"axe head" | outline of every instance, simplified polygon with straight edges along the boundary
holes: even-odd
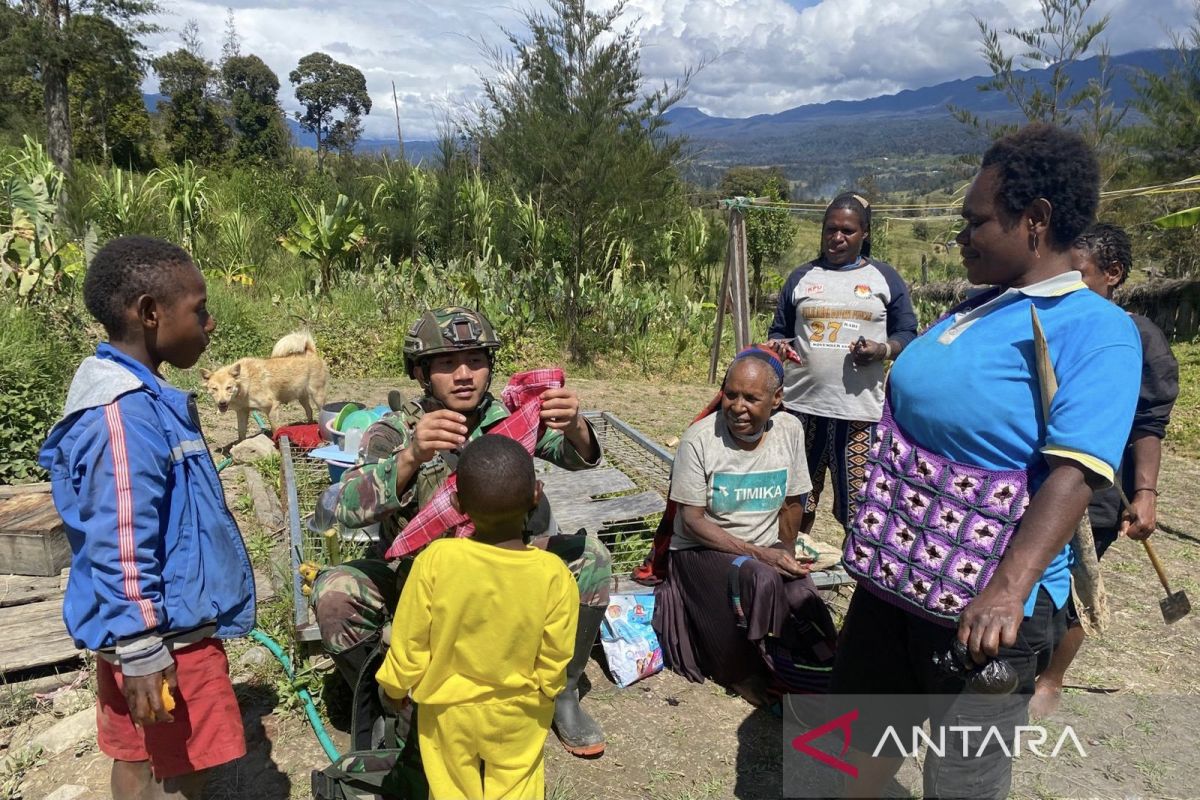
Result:
[[[1160,607],[1164,621],[1168,624],[1175,622],[1189,614],[1191,610],[1191,604],[1184,591],[1171,592],[1164,598],[1160,600]]]

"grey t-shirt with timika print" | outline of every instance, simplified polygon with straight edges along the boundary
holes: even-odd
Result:
[[[718,411],[693,424],[683,435],[676,453],[670,485],[670,499],[677,503],[704,508],[706,517],[735,538],[759,546],[768,547],[778,542],[778,517],[785,498],[804,494],[812,489],[806,460],[803,425],[794,417],[781,410],[772,417],[759,445],[753,450],[742,450],[729,431],[722,413]],[[682,513],[676,515],[670,547],[674,550],[699,548],[703,546],[684,531]]]
[[[892,339],[906,346],[916,335],[916,319],[905,283],[892,266],[865,258],[843,268],[827,267],[817,260],[795,269],[785,283],[768,337],[788,340],[804,360],[804,366],[787,363],[784,402],[789,409],[807,414],[838,419],[878,422],[882,414],[884,365],[881,360],[857,367],[850,356],[850,347],[860,336],[869,341],[883,342]]]

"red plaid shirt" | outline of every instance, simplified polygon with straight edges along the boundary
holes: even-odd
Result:
[[[501,400],[511,414],[484,435],[504,435],[520,443],[531,456],[544,431],[540,420],[541,396],[548,389],[563,387],[565,381],[564,374],[560,367],[528,371],[514,375],[501,393]],[[450,499],[457,487],[457,475],[452,474],[426,505],[408,523],[392,543],[386,554],[389,559],[402,557],[411,554],[449,531],[456,537],[467,537],[473,534],[474,526],[468,518],[453,508]]]

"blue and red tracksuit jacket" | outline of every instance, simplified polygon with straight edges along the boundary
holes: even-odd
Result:
[[[219,478],[200,429],[194,396],[165,383],[144,366],[107,344],[100,344],[95,356],[85,359],[74,376],[62,419],[52,428],[38,459],[50,475],[53,500],[64,522],[73,556],[64,605],[64,624],[78,647],[99,651],[128,675],[151,674],[172,664],[170,649],[210,635],[226,639],[247,634],[255,622],[255,591],[250,562],[239,529],[226,504]]]

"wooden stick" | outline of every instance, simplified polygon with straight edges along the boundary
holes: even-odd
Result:
[[[727,255],[722,275],[721,286],[718,293],[715,335],[712,347],[710,360],[709,383],[715,382],[722,338],[725,312],[725,306],[727,302],[731,278],[732,263],[735,251],[734,236],[733,209],[730,213],[729,236],[727,244]]]
[[[403,162],[405,158],[404,147],[404,143],[402,137],[398,102],[396,89],[394,80],[391,82],[396,122],[399,153],[399,159]]]

